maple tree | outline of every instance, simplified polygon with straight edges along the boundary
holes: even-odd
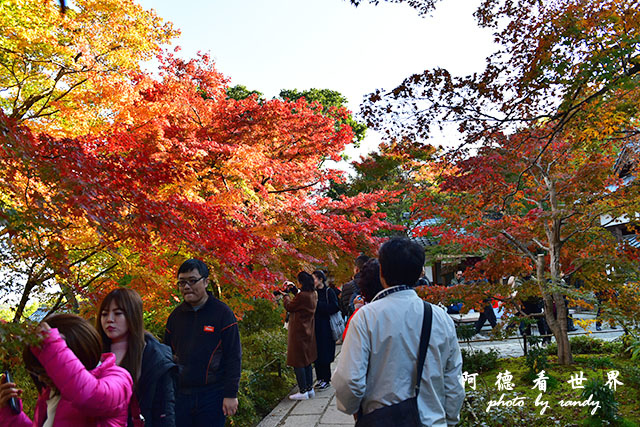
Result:
[[[333,114],[333,111],[340,111],[340,109],[345,108],[348,101],[345,97],[338,92],[328,89],[317,89],[314,88],[306,90],[299,91],[295,89],[280,90],[279,97],[282,99],[294,101],[304,98],[309,103],[318,102],[318,107],[322,109],[323,114]],[[366,132],[366,125],[357,121],[353,118],[351,112],[345,117],[336,117],[339,125],[347,124],[352,130],[354,134],[353,141],[354,145],[358,146],[358,143],[364,139]]]
[[[601,221],[607,214],[610,222],[637,208],[638,185],[625,185],[612,170],[618,156],[617,143],[601,143],[596,150],[571,150],[572,140],[555,141],[538,157],[544,142],[544,129],[536,129],[528,133],[523,132],[510,136],[496,137],[493,147],[480,147],[477,153],[448,166],[441,176],[438,195],[426,198],[420,204],[421,216],[440,218],[439,224],[425,227],[422,232],[441,237],[443,243],[456,242],[467,253],[481,253],[485,257],[468,271],[469,277],[488,280],[495,285],[468,286],[468,293],[484,296],[509,295],[514,290],[502,285],[502,278],[511,275],[522,278],[532,275],[535,279],[519,288],[511,309],[517,309],[517,301],[538,294],[544,298],[546,319],[558,343],[558,354],[560,363],[572,363],[570,348],[563,338],[567,336],[567,308],[563,298],[567,296],[577,301],[584,300],[593,302],[592,293],[617,289],[627,298],[631,290],[625,283],[638,274],[637,264],[640,253],[632,247],[621,245],[612,233],[603,228]],[[639,305],[625,313],[625,319],[638,318]],[[580,290],[572,286],[577,277],[584,281]]]
[[[212,264],[216,286],[241,315],[251,297],[269,295],[277,280],[311,263],[330,265],[376,243],[370,231],[385,224],[381,215],[372,215],[377,195],[332,200],[321,196],[330,179],[339,180],[341,173],[320,167],[327,158],[338,159],[341,150],[354,139],[347,121],[352,116],[341,106],[282,100],[233,99],[225,77],[218,73],[207,55],[192,61],[179,60],[169,53],[158,58],[162,66],[158,78],[140,72],[140,62],[158,53],[161,45],[177,35],[170,24],[129,1],[87,0],[76,2],[61,16],[55,2],[15,1],[3,4],[0,26],[5,36],[0,47],[1,128],[3,143],[0,149],[0,241],[1,261],[0,298],[18,297],[13,322],[20,322],[30,297],[50,298],[49,309],[65,307],[91,315],[92,304],[113,286],[132,286],[143,295],[148,313],[156,313],[149,320],[161,323],[178,296],[172,279],[176,266],[187,256],[197,256]],[[17,342],[14,328],[0,326],[0,341]]]
[[[533,272],[538,289],[545,301],[547,319],[558,342],[558,355],[560,363],[571,363],[571,352],[563,319],[566,314],[562,276],[576,269],[589,271],[592,282],[623,291],[624,287],[604,275],[612,255],[621,253],[597,222],[599,215],[611,211],[611,216],[626,214],[632,218],[638,210],[634,197],[636,183],[619,190],[612,197],[606,190],[609,180],[616,181],[612,166],[620,150],[637,136],[640,65],[640,12],[635,1],[594,0],[543,2],[532,0],[505,1],[485,0],[480,3],[475,15],[480,26],[493,29],[498,50],[488,58],[484,71],[460,78],[439,67],[412,75],[392,90],[376,90],[362,105],[367,124],[395,141],[424,141],[436,125],[455,122],[464,141],[443,158],[441,195],[426,198],[415,207],[428,215],[435,215],[434,200],[447,201],[438,211],[450,228],[443,236],[446,242],[456,240],[469,250],[480,247],[474,236],[497,246],[481,245],[490,255],[501,252],[505,263],[515,263],[519,268],[508,268],[495,256],[488,256],[478,267],[484,276],[496,278],[510,271]],[[420,4],[435,8],[435,2],[407,2],[412,5]],[[512,253],[524,254],[526,258],[512,257]],[[575,184],[576,188],[565,187],[566,181]]]
[[[142,74],[131,80],[136,98],[113,116],[112,132],[73,138],[56,138],[43,134],[37,136],[3,116],[3,127],[9,142],[2,148],[2,241],[14,262],[2,264],[23,281],[23,299],[49,279],[93,301],[111,287],[123,283],[139,290],[149,307],[167,308],[176,292],[173,280],[175,265],[188,256],[199,256],[213,267],[215,282],[241,313],[246,299],[268,296],[278,280],[310,263],[332,264],[345,255],[377,245],[372,230],[385,226],[384,215],[374,213],[378,194],[361,195],[334,200],[320,195],[330,179],[339,179],[340,172],[318,167],[325,158],[336,158],[353,137],[350,126],[337,123],[349,113],[343,109],[331,109],[331,114],[323,114],[313,102],[275,100],[259,102],[253,97],[238,101],[226,97],[226,81],[206,55],[188,62],[169,55],[163,60],[161,81]]]
[[[342,195],[353,196],[381,191],[387,196],[380,200],[378,210],[385,213],[388,221],[396,226],[393,230],[379,230],[382,235],[389,233],[410,235],[417,224],[417,220],[413,211],[413,206],[430,183],[430,162],[435,154],[436,150],[416,144],[405,143],[401,144],[393,144],[381,143],[377,150],[362,156],[357,160],[350,162],[354,170],[354,175],[344,182],[333,182],[328,193],[331,197],[337,198]]]
[[[11,0],[2,2],[0,13],[0,106],[8,117],[25,123],[37,132],[44,131],[56,136],[71,136],[82,135],[109,125],[113,111],[120,103],[126,103],[129,73],[139,71],[141,61],[149,60],[159,53],[161,45],[168,42],[178,34],[169,23],[165,23],[151,11],[147,11],[130,0],[77,0],[61,14],[58,2],[46,0]]]
[[[630,132],[629,120],[637,114],[637,80],[640,73],[640,61],[638,57],[638,22],[640,18],[636,2],[601,0],[577,1],[568,0],[550,3],[528,0],[513,1],[482,1],[475,15],[480,27],[495,29],[495,41],[499,49],[487,58],[487,64],[483,72],[461,77],[454,76],[445,69],[438,68],[408,77],[397,87],[389,91],[377,90],[369,96],[362,108],[369,125],[396,139],[403,137],[416,141],[427,139],[433,126],[441,126],[444,121],[454,121],[468,144],[480,142],[498,129],[513,131],[519,127],[527,127],[540,121],[549,122],[549,136],[577,129],[593,142],[614,135],[622,129]],[[605,119],[608,126],[600,126]]]
[[[159,52],[160,47],[178,34],[169,23],[165,23],[152,12],[146,11],[131,1],[90,0],[74,2],[62,15],[57,1],[12,0],[0,4],[0,30],[3,35],[0,42],[0,107],[3,112],[3,159],[7,168],[3,170],[0,203],[2,218],[1,239],[4,271],[2,283],[4,290],[15,292],[17,283],[24,281],[24,291],[16,312],[16,319],[20,318],[31,290],[43,291],[55,278],[73,307],[79,308],[73,290],[60,276],[70,266],[83,265],[87,284],[100,277],[100,269],[88,268],[87,261],[95,257],[105,257],[99,242],[106,239],[89,232],[78,218],[68,218],[55,206],[65,200],[51,180],[58,174],[53,163],[43,171],[29,165],[31,153],[23,150],[22,141],[33,139],[24,129],[18,130],[14,125],[18,123],[29,126],[34,132],[45,132],[52,136],[74,136],[108,129],[118,105],[130,102],[125,89],[130,88],[129,79],[140,70],[140,61],[149,59]],[[30,200],[28,193],[32,188],[40,196]],[[19,230],[22,240],[12,231]]]

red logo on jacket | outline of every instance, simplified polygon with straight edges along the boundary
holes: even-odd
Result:
[[[214,326],[206,325],[205,325],[203,329],[205,331],[203,332],[213,333],[214,331]]]

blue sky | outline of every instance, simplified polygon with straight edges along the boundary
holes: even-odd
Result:
[[[191,57],[198,51],[208,52],[215,58],[218,70],[230,78],[232,85],[241,84],[264,93],[270,99],[282,89],[326,88],[339,91],[349,99],[349,108],[356,114],[363,96],[378,88],[391,88],[408,75],[434,67],[444,67],[457,74],[468,74],[482,69],[485,57],[493,50],[491,33],[476,26],[472,14],[479,0],[444,0],[431,17],[420,18],[412,8],[402,4],[361,5],[357,9],[345,0],[197,0],[138,0],[143,7],[155,9],[159,16],[174,23],[183,33],[176,44],[182,46],[182,56]],[[370,131],[362,149],[346,151],[352,157],[376,147],[380,137]],[[450,134],[445,137],[451,139],[457,136]]]

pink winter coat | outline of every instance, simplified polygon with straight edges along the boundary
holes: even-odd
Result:
[[[57,386],[61,396],[54,418],[53,427],[107,427],[126,426],[127,422],[128,407],[132,392],[132,378],[126,370],[115,365],[115,356],[111,353],[102,354],[101,363],[94,369],[88,372],[61,337],[57,329],[52,328],[40,347],[31,349],[45,369],[52,382]],[[14,415],[7,406],[0,409],[0,426],[13,427],[42,426],[46,418],[46,403],[51,389],[45,388],[38,398],[33,423],[24,412]]]

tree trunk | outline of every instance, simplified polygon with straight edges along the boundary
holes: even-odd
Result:
[[[74,291],[70,286],[66,285],[61,285],[62,294],[63,294],[67,302],[74,313],[79,313],[79,304]]]
[[[14,317],[12,321],[14,323],[19,323],[22,319],[26,305],[28,301],[31,292],[37,283],[31,280],[28,280],[23,291],[22,296],[16,310]]]
[[[569,365],[573,363],[571,348],[568,335],[567,324],[567,307],[563,295],[556,292],[553,294],[553,298],[556,308],[556,330],[552,329],[554,335],[558,346],[557,357],[558,355],[558,363],[562,365]]]
[[[536,262],[537,277],[543,296],[545,308],[545,316],[547,323],[557,342],[557,351],[558,363],[562,365],[569,365],[573,363],[571,349],[568,335],[567,324],[568,311],[563,294],[557,291],[560,279],[559,274],[559,261],[557,257],[558,252],[552,250],[550,254],[551,260],[551,291],[545,282],[544,273],[544,255],[538,255]]]

